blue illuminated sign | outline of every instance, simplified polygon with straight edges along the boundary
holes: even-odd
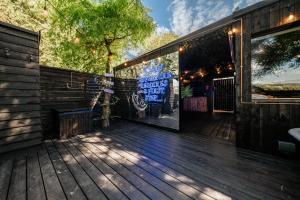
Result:
[[[152,66],[144,68],[144,70],[140,77],[139,76],[138,84],[140,91],[144,96],[145,102],[150,103],[162,103],[169,85],[169,79],[171,79],[173,75],[169,72],[163,72],[164,66],[165,65],[160,65],[158,66]]]

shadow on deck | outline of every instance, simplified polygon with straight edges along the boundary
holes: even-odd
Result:
[[[111,129],[62,141],[46,141],[43,146],[3,155],[0,162],[0,199],[114,199],[233,199],[300,199],[300,163],[296,161],[289,161],[276,157],[235,148],[233,145],[208,139],[199,135],[177,134],[134,123],[121,121],[114,124]]]

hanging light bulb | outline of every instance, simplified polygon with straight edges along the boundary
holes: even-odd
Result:
[[[294,20],[295,17],[294,14],[291,13],[288,18],[290,21]]]
[[[221,67],[222,66],[218,65],[215,67],[216,71],[217,74],[221,74],[222,70],[221,72]]]
[[[74,43],[78,44],[80,42],[80,38],[78,37],[77,36],[74,40]]]
[[[183,47],[179,47],[179,52],[183,52],[184,50],[184,48]]]
[[[233,69],[233,64],[228,64],[227,66],[228,70],[232,71]]]

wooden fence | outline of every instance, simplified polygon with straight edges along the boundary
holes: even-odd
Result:
[[[42,138],[40,112],[40,85],[39,56],[39,34],[24,29],[0,22],[0,105],[0,153],[34,145],[41,143]]]
[[[53,114],[52,110],[55,109],[59,110],[64,109],[76,109],[85,107],[89,107],[90,96],[92,96],[98,91],[93,89],[88,88],[86,84],[88,80],[92,80],[96,75],[92,74],[73,71],[59,68],[55,68],[46,66],[40,66],[41,78],[41,114],[42,124],[44,136],[48,138],[54,136],[54,129]]]

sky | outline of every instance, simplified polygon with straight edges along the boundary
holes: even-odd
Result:
[[[142,0],[144,5],[151,10],[150,14],[153,18],[157,25],[158,29],[164,31],[169,30],[180,36],[185,35],[200,28],[205,26],[231,14],[235,10],[239,8],[243,8],[247,6],[256,3],[262,0]]]

